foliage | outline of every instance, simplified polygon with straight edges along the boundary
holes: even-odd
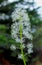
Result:
[[[42,48],[42,26],[40,27],[38,27],[38,28],[34,34],[33,43],[35,47],[36,45],[36,48]]]

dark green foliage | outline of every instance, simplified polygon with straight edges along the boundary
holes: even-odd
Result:
[[[0,8],[0,14],[5,14],[3,17],[2,15],[0,16],[5,18],[3,19],[4,18],[0,18],[0,46],[5,47],[5,46],[9,47],[9,41],[11,38],[11,34],[9,34],[10,32],[11,21],[9,13],[12,8],[13,4],[6,4],[5,7],[3,3],[3,6],[1,5],[4,1],[8,2],[6,1],[8,0],[0,0],[0,6],[1,4]],[[9,19],[6,18],[7,16],[8,18]],[[10,43],[11,43],[11,42],[10,41]]]
[[[1,3],[5,0],[0,0],[0,4]]]
[[[36,25],[34,26],[38,26],[42,25],[42,20],[40,19],[40,15],[38,14],[38,10],[40,7],[36,8],[35,10],[35,8],[32,10],[28,10],[29,14],[28,12],[30,19],[31,25],[33,26]]]
[[[39,49],[42,48],[42,27],[38,27],[37,31],[35,32],[33,36],[34,36],[33,41],[34,47],[39,48]]]

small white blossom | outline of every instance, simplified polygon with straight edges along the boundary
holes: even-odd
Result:
[[[16,42],[20,42],[21,41],[17,36],[16,41]]]
[[[33,53],[33,50],[32,49],[28,49],[28,54]]]
[[[22,59],[22,54],[18,54],[18,58],[21,59]]]
[[[28,43],[27,46],[27,48],[33,48],[33,44],[32,43]]]
[[[28,43],[27,47],[28,49],[28,54],[33,53],[33,44],[32,43]]]
[[[16,46],[12,44],[10,47],[11,50],[16,50]]]

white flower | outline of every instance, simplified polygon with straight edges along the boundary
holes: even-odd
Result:
[[[33,48],[33,44],[32,43],[28,43],[27,46],[27,48]]]
[[[33,50],[32,49],[28,49],[28,54],[33,53]]]
[[[11,50],[16,50],[16,46],[12,44],[10,47]]]
[[[21,41],[18,37],[14,40],[16,40],[16,42],[20,42]]]
[[[20,29],[21,28],[19,28],[22,23],[22,35],[23,33],[22,39],[22,43],[23,41],[24,42],[23,38],[24,40],[24,37],[29,39],[32,40],[32,34],[28,33],[31,32],[31,26],[29,18],[27,13],[25,9],[20,8],[16,8],[14,12],[12,13],[12,17],[13,23],[11,27],[11,31],[12,37],[13,38],[18,42],[21,42],[20,39],[20,34],[19,36],[20,32],[19,34]],[[18,21],[17,22],[17,20],[18,20]]]
[[[25,21],[29,21],[29,19],[25,9],[20,8],[16,8],[14,12],[13,11],[12,16],[13,22],[17,20],[21,20],[20,19],[22,16],[22,20]]]
[[[27,46],[28,50],[28,54],[33,53],[33,44],[32,43],[28,43]]]
[[[18,58],[21,59],[22,59],[22,54],[18,54]]]

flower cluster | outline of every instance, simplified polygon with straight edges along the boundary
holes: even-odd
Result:
[[[28,49],[28,54],[33,53],[33,49],[32,51],[33,47],[33,44],[32,43],[28,43],[27,47]]]
[[[26,10],[20,8],[16,8],[14,12],[12,13],[12,17],[13,23],[11,27],[12,31],[11,30],[12,36],[13,39],[14,37],[17,42],[20,42],[19,32],[20,28],[19,30],[19,26],[22,22],[22,36],[23,34],[22,38],[22,42],[24,42],[24,39],[27,38],[32,40],[32,36],[30,32],[31,32],[31,27],[29,26],[31,26],[28,15],[26,11]]]
[[[27,46],[27,53],[29,53],[29,54],[33,52],[32,49],[33,48],[32,44],[28,45],[30,44],[25,45],[25,43],[24,45],[25,39],[32,40],[31,27],[31,26],[28,14],[26,10],[22,8],[17,8],[13,11],[15,12],[12,12],[12,16],[11,14],[13,23],[11,26],[11,32],[12,38],[16,40],[16,42],[17,42],[21,43],[20,34],[20,26],[22,23],[22,34],[21,32],[22,36],[22,40],[23,46],[21,47],[26,48]],[[21,54],[22,53],[18,54],[18,58],[21,58]],[[29,42],[28,41],[28,43],[29,43]],[[31,48],[31,46],[32,46],[32,47]],[[14,47],[13,46],[13,48],[14,48]]]

